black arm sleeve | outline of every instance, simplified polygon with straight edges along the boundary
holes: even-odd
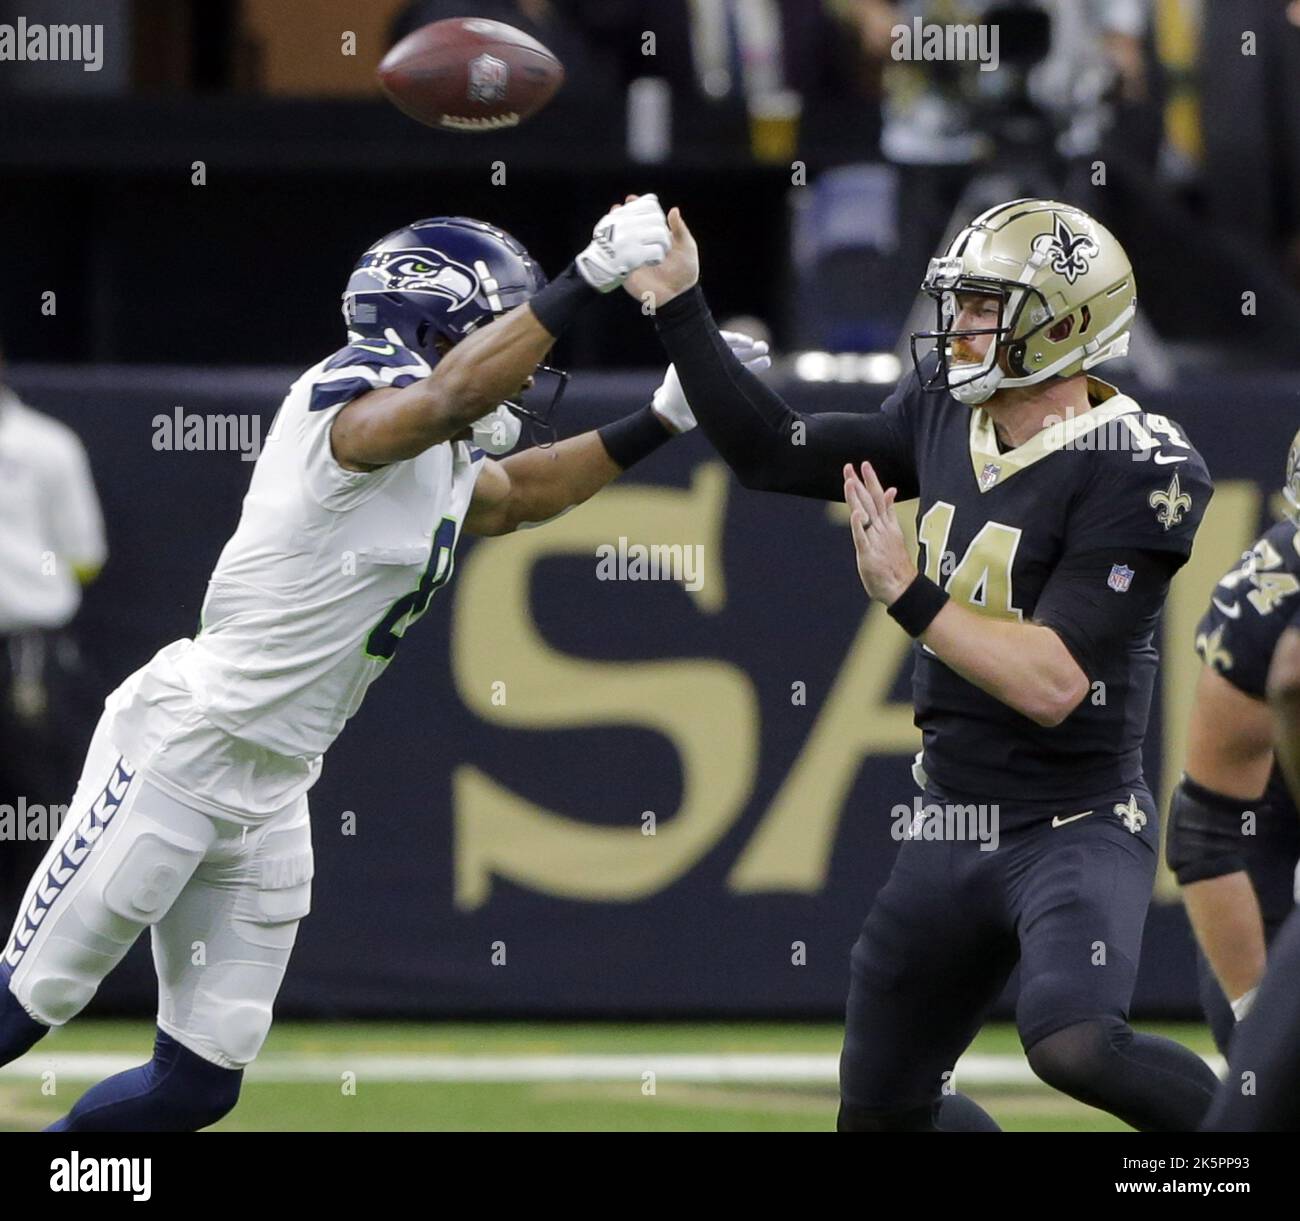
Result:
[[[1153,626],[1163,605],[1171,578],[1183,560],[1175,553],[1129,548],[1066,555],[1054,570],[1036,604],[1033,620],[1056,631],[1087,677],[1092,678],[1102,670],[1103,659],[1111,657],[1146,625]],[[1110,584],[1112,576],[1123,585],[1127,570],[1128,586],[1121,591]]]
[[[918,495],[912,432],[898,392],[880,412],[800,414],[741,364],[721,337],[698,286],[666,303],[656,314],[656,327],[702,430],[745,487],[803,495],[828,500],[843,500],[843,464],[871,461],[884,487],[897,486],[899,502]]]
[[[1165,840],[1167,864],[1181,886],[1242,871],[1246,868],[1243,815],[1265,797],[1243,801],[1220,794],[1205,788],[1184,774],[1172,795]]]

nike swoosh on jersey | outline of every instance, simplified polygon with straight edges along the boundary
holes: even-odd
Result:
[[[1220,612],[1229,618],[1236,619],[1240,617],[1241,613],[1241,609],[1240,605],[1236,605],[1228,606],[1222,603],[1216,598],[1211,597],[1212,603]]]
[[[1071,816],[1063,818],[1059,816],[1055,816],[1052,821],[1052,827],[1056,828],[1088,816],[1095,812],[1094,810],[1090,810]]]
[[[1163,456],[1157,453],[1153,456],[1156,463],[1164,465],[1182,462],[1187,460],[1187,456]]]

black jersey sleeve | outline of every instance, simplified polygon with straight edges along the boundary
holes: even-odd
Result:
[[[1126,643],[1156,619],[1164,603],[1171,578],[1181,562],[1173,553],[1129,548],[1111,548],[1099,551],[1067,555],[1053,571],[1035,606],[1034,621],[1055,630],[1089,679],[1101,673],[1105,660],[1124,650]]]
[[[698,286],[666,303],[656,314],[656,327],[701,429],[745,487],[802,495],[827,500],[843,500],[843,464],[871,461],[884,487],[897,487],[900,502],[918,495],[913,414],[920,391],[915,372],[899,384],[879,412],[804,414],[796,411],[738,361],[722,338]]]
[[[1190,556],[1194,537],[1214,491],[1202,457],[1186,443],[1133,452],[1118,450],[1097,452],[1089,474],[1072,503],[1066,553],[1080,554],[1116,547],[1128,547],[1169,553],[1177,558],[1177,568]]]
[[[1277,644],[1286,626],[1300,626],[1300,535],[1290,522],[1278,524],[1260,538],[1238,566],[1224,575],[1213,591],[1208,608],[1197,626],[1194,645],[1203,662],[1217,671],[1243,693],[1261,700],[1265,698],[1267,674]]]

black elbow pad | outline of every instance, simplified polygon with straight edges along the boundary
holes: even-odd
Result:
[[[1198,784],[1184,775],[1174,791],[1171,802],[1166,837],[1166,862],[1181,886],[1245,870],[1243,814],[1254,804],[1221,795]]]

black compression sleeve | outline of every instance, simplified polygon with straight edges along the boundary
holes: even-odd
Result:
[[[664,304],[654,315],[659,336],[675,368],[701,429],[746,487],[797,494],[829,500],[843,500],[843,464],[871,460],[885,487],[898,486],[900,501],[917,495],[912,443],[896,417],[881,412],[800,414],[739,362],[720,335],[698,286]]]
[[[575,263],[571,263],[561,274],[547,284],[530,299],[528,304],[542,326],[553,336],[558,337],[583,308],[601,295],[580,276]]]
[[[1206,788],[1184,774],[1172,795],[1165,837],[1166,862],[1181,886],[1245,870],[1245,824],[1243,815],[1263,799],[1243,800],[1227,796]]]
[[[1054,570],[1035,607],[1034,621],[1054,629],[1089,678],[1103,670],[1105,662],[1145,625],[1153,625],[1165,601],[1170,580],[1183,558],[1172,552],[1120,548],[1066,556]]]
[[[673,434],[665,427],[651,405],[647,405],[639,411],[602,427],[597,432],[607,452],[613,461],[625,470],[672,439]]]

